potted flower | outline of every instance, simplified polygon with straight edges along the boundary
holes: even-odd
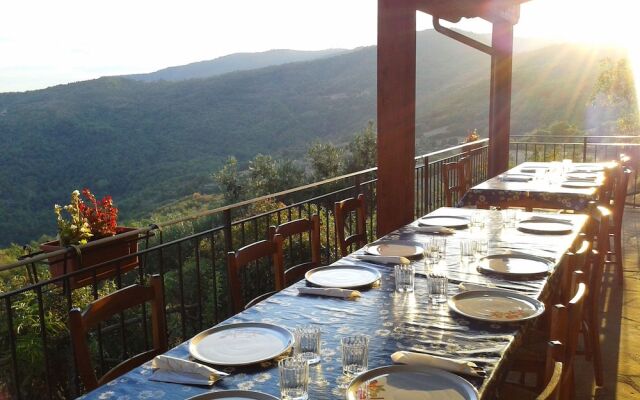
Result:
[[[56,215],[59,239],[39,245],[43,252],[51,252],[71,246],[75,247],[77,256],[63,255],[54,256],[49,258],[49,266],[52,277],[57,277],[77,270],[82,268],[86,268],[135,253],[138,249],[137,241],[138,237],[134,235],[114,240],[104,244],[90,247],[80,247],[92,241],[130,231],[136,229],[117,226],[118,209],[113,203],[111,196],[106,196],[99,202],[90,190],[85,188],[82,192],[82,197],[78,190],[72,191],[70,204],[64,206],[54,205],[54,211]],[[99,281],[133,269],[138,265],[138,258],[133,256],[121,261],[98,268],[95,272],[96,281]],[[86,273],[75,275],[69,279],[71,288],[81,287],[92,283],[94,275],[93,270]]]

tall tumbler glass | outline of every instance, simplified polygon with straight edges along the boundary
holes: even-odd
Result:
[[[343,374],[350,376],[355,376],[367,370],[368,366],[368,353],[369,337],[362,335],[355,335],[342,338],[341,340],[342,350],[342,360]]]

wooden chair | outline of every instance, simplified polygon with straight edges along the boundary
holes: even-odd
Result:
[[[587,287],[585,274],[581,271],[574,271],[572,279],[573,296],[565,305],[561,304],[554,305],[551,310],[551,320],[549,336],[549,340],[564,342],[564,348],[561,357],[555,359],[563,363],[563,367],[561,383],[561,398],[571,398],[574,388],[574,362],[579,340],[580,329],[583,322],[583,312],[587,297]],[[531,349],[522,349],[516,354],[517,360],[511,370],[521,373],[520,384],[524,386],[525,380],[524,373],[532,373],[536,375],[536,389],[541,389],[544,381],[544,374],[545,368],[548,364],[548,359],[540,357],[546,353],[534,345]]]
[[[298,219],[287,222],[278,226],[271,226],[269,229],[269,237],[272,241],[277,234],[281,237],[276,242],[284,246],[285,240],[296,235],[301,236],[308,232],[311,251],[311,260],[309,261],[294,265],[284,271],[284,285],[288,286],[300,280],[304,277],[306,272],[313,268],[320,266],[320,222],[318,214],[313,214],[310,219]],[[282,248],[281,250],[284,258],[284,253]]]
[[[359,247],[364,246],[367,242],[365,221],[366,223],[366,212],[364,195],[360,194],[357,198],[349,198],[335,203],[335,219],[336,235],[341,256],[344,257],[349,254],[349,247],[354,243]],[[346,227],[345,221],[348,215],[353,212],[356,212],[356,232],[346,237],[345,229]]]
[[[87,309],[83,312],[78,308],[73,308],[69,313],[69,325],[75,358],[82,383],[87,390],[92,390],[112,380],[160,354],[167,352],[167,345],[165,315],[162,278],[158,275],[153,275],[150,280],[151,286],[147,287],[137,284],[126,287],[97,300],[88,305]],[[91,362],[89,346],[87,339],[87,332],[94,328],[100,323],[125,310],[142,304],[151,301],[152,321],[153,349],[144,352],[122,362],[99,378],[98,380]]]
[[[547,355],[546,357],[547,361],[545,369],[546,385],[539,395],[535,395],[530,389],[516,385],[507,383],[502,385],[499,390],[499,399],[523,399],[534,398],[537,400],[558,400],[560,393],[562,379],[564,350],[563,345],[558,341],[550,341],[548,344]]]
[[[622,240],[622,226],[629,179],[632,171],[627,168],[621,168],[618,173],[618,177],[615,182],[614,188],[612,216],[610,223],[610,231],[609,235],[613,242],[613,250],[608,252],[610,257],[607,263],[615,265],[619,284],[623,284],[623,263]]]
[[[442,166],[442,182],[444,187],[445,201],[445,205],[448,207],[454,207],[453,196],[454,192],[458,200],[470,189],[471,170],[471,163],[469,157],[462,157],[457,162],[445,163]]]
[[[589,259],[585,260],[585,265],[584,270],[587,271],[587,265],[590,264],[590,269],[587,277],[589,285],[589,292],[584,314],[582,330],[584,336],[585,354],[587,359],[592,361],[593,365],[595,382],[598,386],[602,386],[604,382],[602,354],[600,340],[600,330],[601,320],[599,316],[604,269],[606,264],[606,256],[609,245],[608,239],[609,233],[609,221],[611,217],[611,213],[608,208],[599,205],[596,210],[596,214],[595,218],[599,221],[598,227],[597,240],[597,250],[593,250]]]
[[[235,252],[229,252],[227,258],[228,276],[231,295],[233,312],[238,313],[244,309],[248,308],[270,296],[276,292],[282,290],[284,286],[284,276],[283,263],[282,244],[276,242],[282,238],[276,235],[273,240],[264,240],[253,243],[243,247]],[[239,274],[242,268],[246,268],[248,264],[258,261],[265,258],[271,259],[275,283],[275,291],[270,291],[259,296],[248,302],[244,301],[243,292]]]

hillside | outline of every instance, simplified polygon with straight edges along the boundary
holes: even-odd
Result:
[[[176,81],[207,78],[227,73],[262,68],[296,62],[308,61],[332,56],[347,52],[343,49],[331,49],[315,51],[305,51],[282,49],[254,53],[237,53],[228,55],[211,60],[201,61],[180,66],[169,67],[152,73],[127,75],[122,77],[149,82],[162,80],[171,81]]]
[[[192,80],[147,82],[119,77],[103,78],[24,93],[0,94],[0,136],[4,143],[0,165],[0,246],[12,242],[24,242],[55,230],[53,203],[65,203],[72,189],[88,186],[100,195],[111,193],[120,209],[122,219],[139,218],[173,199],[199,192],[211,181],[210,176],[228,155],[235,155],[242,164],[259,152],[294,158],[301,158],[310,142],[319,138],[341,143],[376,117],[376,48],[368,47],[330,57]],[[462,136],[470,129],[477,128],[487,134],[489,58],[432,31],[425,31],[418,34],[418,79],[417,134],[421,152],[429,149],[431,135],[443,137]],[[594,61],[610,53],[604,50],[596,54],[575,46],[562,45],[539,49],[517,55],[514,65],[513,132],[523,132],[563,118],[583,126],[586,103],[598,66]]]

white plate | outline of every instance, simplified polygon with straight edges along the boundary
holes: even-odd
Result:
[[[362,287],[371,285],[381,278],[381,274],[377,269],[365,266],[349,265],[336,265],[334,266],[327,266],[315,268],[309,271],[305,275],[305,279],[310,283],[316,286],[323,287],[349,289]]]
[[[192,357],[206,363],[225,366],[236,366],[247,365],[270,360],[288,351],[293,346],[294,338],[292,334],[288,329],[275,325],[263,323],[238,323],[217,326],[204,331],[192,338],[189,344],[189,352]]]
[[[537,300],[521,294],[504,290],[476,290],[472,291],[462,292],[449,299],[448,304],[450,309],[459,314],[477,320],[492,322],[517,322],[539,317],[544,311],[544,304]]]
[[[369,254],[379,256],[388,256],[411,257],[422,256],[424,253],[424,248],[421,243],[408,241],[390,241],[386,242],[381,242],[374,244],[366,245],[365,251]]]
[[[216,399],[239,400],[278,400],[278,398],[264,393],[251,391],[237,390],[224,390],[226,391],[211,392],[205,393],[195,396],[189,398],[186,400],[212,400]]]
[[[459,216],[441,215],[438,216],[427,216],[423,217],[418,220],[419,225],[428,226],[439,226],[451,228],[463,228],[467,227],[471,223],[468,217]]]
[[[507,253],[503,254],[494,254],[486,256],[480,259],[478,265],[478,270],[483,273],[506,275],[512,277],[526,277],[547,274],[555,264],[550,261],[540,257],[526,254],[516,253]]]
[[[540,234],[566,234],[572,232],[573,226],[570,222],[531,219],[532,220],[523,220],[518,223],[518,230],[529,233]]]
[[[599,187],[602,185],[600,183],[583,181],[563,181],[561,184],[562,187],[573,188],[594,188]]]
[[[346,400],[373,399],[398,400],[428,400],[432,399],[457,400],[478,400],[478,392],[466,379],[449,372],[434,368],[403,365],[392,365],[372,369],[361,374],[354,378],[347,389]]]

